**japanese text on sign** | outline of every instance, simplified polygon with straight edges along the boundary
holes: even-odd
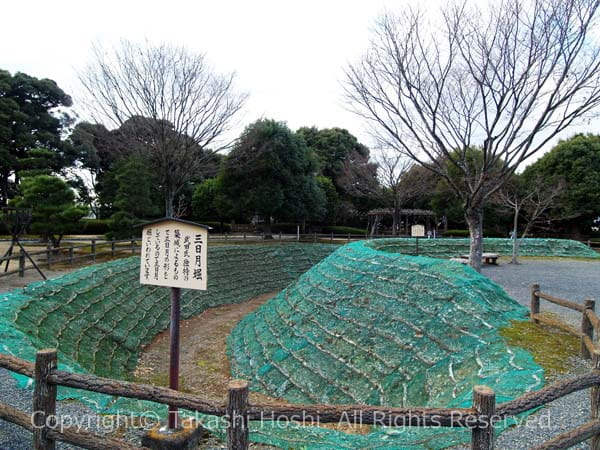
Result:
[[[140,283],[153,285],[193,289],[206,290],[207,280],[207,247],[208,233],[205,228],[169,220],[147,225],[143,229],[140,279]]]

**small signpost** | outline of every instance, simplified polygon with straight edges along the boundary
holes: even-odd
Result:
[[[411,226],[411,236],[415,237],[416,240],[415,245],[415,254],[418,255],[419,253],[419,237],[424,237],[425,235],[425,229],[424,225],[416,224]]]
[[[424,237],[425,235],[425,229],[424,225],[416,224],[411,226],[411,236],[416,237]]]
[[[176,390],[179,386],[179,333],[181,288],[201,290],[207,290],[207,260],[208,226],[173,218],[166,218],[142,224],[142,238],[140,276],[140,284],[171,287],[170,345],[169,388]],[[168,430],[174,430],[179,428],[178,419],[178,407],[169,405]]]

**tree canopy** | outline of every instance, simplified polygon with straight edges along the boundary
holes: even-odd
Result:
[[[166,217],[174,217],[177,197],[204,163],[205,150],[210,146],[218,147],[218,141],[228,131],[234,117],[244,105],[247,95],[236,91],[234,85],[235,74],[221,74],[212,69],[203,55],[192,52],[184,47],[165,45],[139,45],[123,40],[119,46],[109,53],[97,47],[94,52],[92,63],[80,73],[80,79],[89,97],[89,108],[98,123],[120,127],[131,125],[138,133],[137,142],[144,145],[135,146],[146,153],[158,178],[163,196]]]
[[[226,157],[221,175],[223,190],[233,203],[238,211],[251,217],[255,214],[262,216],[268,227],[271,219],[300,221],[312,218],[321,218],[325,213],[325,198],[315,179],[316,163],[303,138],[289,129],[285,123],[261,119],[247,127],[231,152]]]
[[[585,135],[579,134],[568,139],[560,141],[555,147],[525,169],[523,176],[531,183],[540,178],[546,180],[551,184],[557,184],[560,180],[564,180],[565,187],[557,202],[560,206],[553,213],[554,218],[562,218],[571,228],[575,228],[580,232],[589,231],[594,221],[600,218],[600,136],[591,134]]]
[[[87,209],[76,204],[74,192],[65,181],[55,176],[44,175],[24,178],[21,187],[22,194],[11,201],[11,205],[21,208],[32,208],[31,232],[38,233],[45,239],[51,241],[54,247],[58,247],[63,235],[76,229],[78,221],[88,213]]]
[[[0,70],[0,205],[6,205],[8,199],[18,193],[18,185],[24,171],[31,175],[33,170],[40,172],[59,171],[73,163],[75,156],[69,144],[62,139],[73,120],[65,108],[72,106],[72,99],[51,79],[39,79],[20,72],[12,75],[8,71]]]

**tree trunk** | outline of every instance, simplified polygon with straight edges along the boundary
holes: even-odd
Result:
[[[399,233],[400,221],[400,206],[397,202],[394,206],[393,214],[393,218],[392,231],[393,235],[398,235]]]
[[[513,230],[512,234],[513,244],[513,248],[511,260],[511,264],[518,264],[518,250],[519,246],[518,233],[518,222],[519,208],[515,207],[513,222]]]
[[[469,228],[470,238],[469,265],[477,271],[481,271],[483,247],[483,207],[467,207],[465,210],[465,218]]]
[[[164,194],[165,208],[165,217],[170,218],[174,217],[174,193],[169,190],[165,190]]]
[[[271,219],[270,215],[267,215],[265,219],[264,232],[264,238],[265,240],[269,239],[273,239],[271,227]]]

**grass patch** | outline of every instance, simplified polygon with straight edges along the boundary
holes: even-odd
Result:
[[[511,325],[500,330],[500,334],[506,339],[509,345],[519,347],[529,351],[533,356],[536,363],[543,367],[547,378],[554,378],[559,375],[576,370],[578,365],[574,357],[578,356],[580,351],[580,339],[566,332],[540,324],[536,324],[530,321],[516,321],[511,321]]]

